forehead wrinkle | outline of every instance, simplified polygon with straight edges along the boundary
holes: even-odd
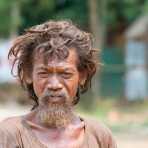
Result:
[[[64,60],[56,59],[51,59],[49,58],[46,63],[44,60],[44,57],[41,53],[40,55],[37,53],[39,56],[40,57],[36,57],[35,63],[35,67],[40,67],[37,69],[41,68],[50,69],[48,68],[52,69],[54,68],[55,70],[55,66],[58,70],[62,70],[73,69],[77,68],[78,61],[77,60],[77,54],[75,49],[71,49],[70,52],[69,56]],[[76,67],[74,66],[76,63]]]
[[[52,69],[53,71],[63,72],[63,71],[66,71],[70,69],[70,70],[73,70],[73,67],[67,63],[67,64],[66,63],[64,63],[60,65],[60,64],[59,65],[58,64],[56,65],[56,64],[53,65],[53,64],[48,64],[47,69],[49,69],[49,70]],[[64,64],[64,65],[63,65]]]
[[[75,71],[74,70],[69,64],[69,66],[67,65],[62,66],[58,65],[55,65],[51,64],[47,66],[48,65],[41,64],[41,65],[36,67],[36,70],[46,70],[52,72],[61,72],[69,70]]]

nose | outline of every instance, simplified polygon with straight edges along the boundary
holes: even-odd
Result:
[[[47,86],[47,89],[51,91],[58,91],[62,89],[62,85],[60,81],[58,80],[57,76],[53,76],[49,78]]]

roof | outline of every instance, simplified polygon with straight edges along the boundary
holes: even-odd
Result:
[[[145,16],[142,16],[135,21],[126,31],[125,34],[126,38],[131,39],[148,39],[148,15],[143,15]]]

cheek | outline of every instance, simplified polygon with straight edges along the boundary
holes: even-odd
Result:
[[[69,81],[68,86],[69,90],[68,88],[69,92],[69,94],[72,98],[73,97],[76,95],[78,86],[78,77],[73,78],[75,79]]]
[[[44,90],[44,85],[45,87],[44,83],[45,85],[45,80],[40,80],[35,77],[33,79],[33,86],[35,93],[37,96],[38,97],[40,97],[42,94]]]

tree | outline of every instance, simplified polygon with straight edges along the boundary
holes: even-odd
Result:
[[[55,0],[22,0],[20,6],[20,13],[22,20],[20,28],[19,26],[19,31],[21,34],[24,30],[24,28],[27,28],[34,25],[39,24],[43,22],[53,18],[52,16],[54,16],[53,11],[54,13],[55,7]]]
[[[0,16],[1,20],[0,27],[0,37],[5,37],[9,35],[10,26],[11,22],[10,24],[10,17],[11,19],[10,14],[11,3],[8,2],[8,0],[1,0],[0,3]]]

